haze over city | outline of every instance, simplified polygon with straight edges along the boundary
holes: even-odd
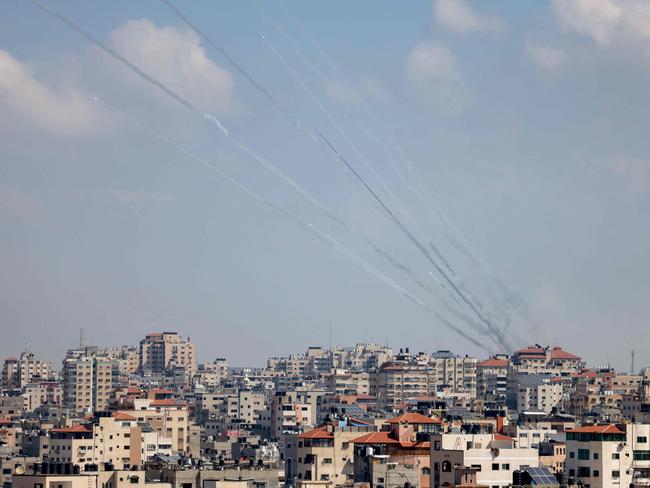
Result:
[[[563,346],[591,364],[612,365],[629,372],[631,350],[635,350],[638,366],[647,366],[650,262],[648,97],[650,88],[648,3],[636,1],[466,2],[455,1],[201,2],[24,2],[9,0],[0,3],[0,300],[3,358],[26,349],[59,365],[67,348],[78,344],[81,329],[88,345],[136,344],[148,332],[170,330],[192,338],[201,361],[226,356],[232,365],[263,366],[268,356],[302,352],[309,346],[369,342],[429,351],[444,349],[483,358],[536,343]]]

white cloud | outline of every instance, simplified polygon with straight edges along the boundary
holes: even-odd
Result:
[[[231,74],[209,59],[196,34],[190,31],[183,31],[171,26],[159,28],[147,19],[129,21],[121,27],[111,33],[110,43],[113,48],[134,64],[198,106],[201,110],[222,113],[232,113],[236,107],[233,96],[233,80]],[[157,96],[165,96],[154,91],[137,77],[129,72],[128,79],[138,86]]]
[[[473,9],[467,5],[461,0],[436,0],[434,4],[434,11],[436,20],[440,25],[448,30],[457,34],[468,34],[476,32],[489,33],[497,33],[503,31],[503,23],[501,19],[495,16],[483,15]]]
[[[0,110],[3,114],[0,124],[3,132],[9,133],[17,130],[40,131],[58,137],[70,139],[87,137],[106,127],[108,118],[104,110],[92,101],[91,95],[70,81],[56,86],[51,86],[35,78],[33,69],[19,61],[6,51],[0,50]]]
[[[461,68],[453,54],[445,44],[437,41],[420,42],[411,52],[406,61],[406,76],[420,96],[433,106],[446,111],[461,112],[468,108],[473,103],[474,95],[466,85]]]
[[[650,188],[650,160],[639,159],[622,156],[617,156],[611,160],[608,164],[609,169],[620,176],[625,182],[629,194],[636,195],[644,192]]]
[[[600,45],[609,45],[614,44],[647,41],[650,37],[650,3],[646,0],[553,0],[553,9],[557,17],[564,27],[591,38]]]
[[[546,70],[553,70],[566,63],[568,58],[566,52],[560,49],[546,45],[529,41],[526,45],[526,51],[533,62],[540,68]]]

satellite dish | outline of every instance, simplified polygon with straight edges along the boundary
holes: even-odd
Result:
[[[24,474],[25,472],[25,467],[23,466],[17,466],[15,469],[15,474],[20,475]]]

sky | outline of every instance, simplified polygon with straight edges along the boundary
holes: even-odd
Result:
[[[467,0],[282,2],[169,0],[202,34],[198,34],[161,0],[100,2],[4,0],[0,10],[0,356],[16,355],[26,347],[43,358],[58,362],[84,331],[87,343],[102,345],[134,344],[148,332],[173,329],[197,342],[200,362],[226,356],[233,365],[263,365],[267,356],[301,352],[311,345],[348,345],[368,341],[426,351],[443,349],[480,356],[533,343],[561,345],[593,365],[612,365],[627,371],[635,349],[637,368],[650,364],[648,282],[650,274],[650,167],[648,127],[650,84],[650,4],[643,0],[581,0],[474,2]],[[84,36],[46,9],[51,8],[86,32]]]

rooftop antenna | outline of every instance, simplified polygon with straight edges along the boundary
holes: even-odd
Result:
[[[630,374],[633,375],[635,374],[635,352],[632,348],[631,353],[631,365]]]

